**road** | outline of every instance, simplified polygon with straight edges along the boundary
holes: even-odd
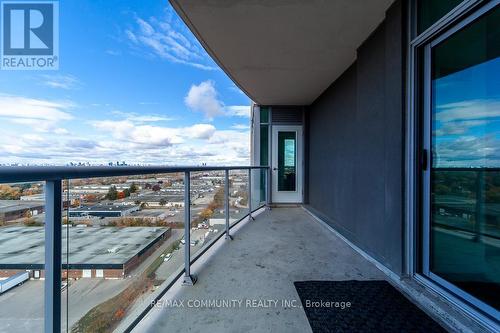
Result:
[[[40,280],[30,280],[24,284],[11,290],[0,296],[0,332],[10,333],[39,332],[43,332],[44,281]],[[81,279],[77,281],[72,281],[70,287],[62,292],[62,322],[63,330],[66,330],[66,319],[68,319],[70,327],[87,312],[96,305],[103,302],[119,293],[127,286],[127,280],[85,279]],[[66,302],[68,294],[69,289],[69,311],[66,311]],[[69,318],[66,317],[69,312]]]

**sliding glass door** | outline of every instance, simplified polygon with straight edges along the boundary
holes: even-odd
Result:
[[[500,308],[500,6],[492,6],[462,22],[427,45],[424,53],[424,134],[423,145],[427,154],[427,161],[423,171],[423,255],[422,269],[424,274],[469,302],[494,316],[498,317]]]

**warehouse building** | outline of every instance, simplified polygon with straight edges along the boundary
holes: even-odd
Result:
[[[110,205],[105,205],[83,206],[79,207],[70,209],[69,214],[70,217],[85,217],[89,216],[94,217],[123,217],[140,210],[140,207],[137,205],[130,206],[108,204]]]
[[[115,227],[85,228],[69,227],[69,263],[66,249],[67,243],[66,230],[63,230],[63,279],[67,276],[72,279],[87,278],[109,278],[114,279],[126,277],[157,249],[171,236],[171,228],[131,227],[119,228]],[[43,278],[44,246],[44,229],[40,227],[10,227],[4,229],[0,234],[0,278],[6,278],[22,271],[29,271],[32,278]]]

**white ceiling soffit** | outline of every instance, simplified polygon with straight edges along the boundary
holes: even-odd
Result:
[[[375,28],[384,20],[385,12],[394,0],[170,0],[174,8],[200,41],[211,56],[244,92],[255,102],[262,105],[309,105],[336,79],[352,64],[356,56],[356,50]]]

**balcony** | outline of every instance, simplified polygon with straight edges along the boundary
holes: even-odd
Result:
[[[287,331],[292,332],[307,332],[311,330],[304,309],[297,307],[285,307],[279,306],[268,308],[257,304],[231,308],[187,308],[187,302],[196,300],[270,300],[289,301],[291,305],[301,303],[294,286],[294,281],[317,280],[359,280],[384,279],[385,275],[373,265],[347,245],[344,241],[330,232],[301,207],[292,208],[275,208],[264,211],[256,217],[255,221],[247,221],[233,232],[234,241],[223,241],[207,255],[207,259],[192,268],[200,280],[195,286],[188,288],[182,287],[179,282],[144,319],[136,328],[137,332],[151,331],[161,332],[167,329],[174,331],[188,330],[195,332],[207,331],[214,332],[234,331],[259,332]],[[164,306],[167,300],[183,300],[184,307]]]
[[[268,167],[155,167],[3,168],[0,172],[0,181],[13,189],[22,188],[30,192],[43,187],[42,201],[19,218],[3,216],[0,232],[0,273],[13,279],[28,275],[0,294],[0,329],[11,332],[36,331],[108,332],[158,332],[166,330],[271,332],[280,330],[306,332],[312,329],[294,283],[301,281],[385,280],[442,326],[454,331],[481,330],[474,322],[460,315],[440,298],[419,286],[411,279],[397,276],[347,240],[306,208],[299,205],[274,206],[269,203]],[[96,201],[88,203],[90,192],[100,193],[103,187],[109,190]],[[10,203],[21,207],[28,206],[31,201],[23,197]],[[121,198],[119,194],[133,189],[129,197]],[[159,212],[163,218],[145,219]],[[227,306],[224,301],[240,305]],[[175,201],[181,194],[182,202]],[[71,198],[77,196],[76,204]],[[420,312],[416,307],[410,311]]]

